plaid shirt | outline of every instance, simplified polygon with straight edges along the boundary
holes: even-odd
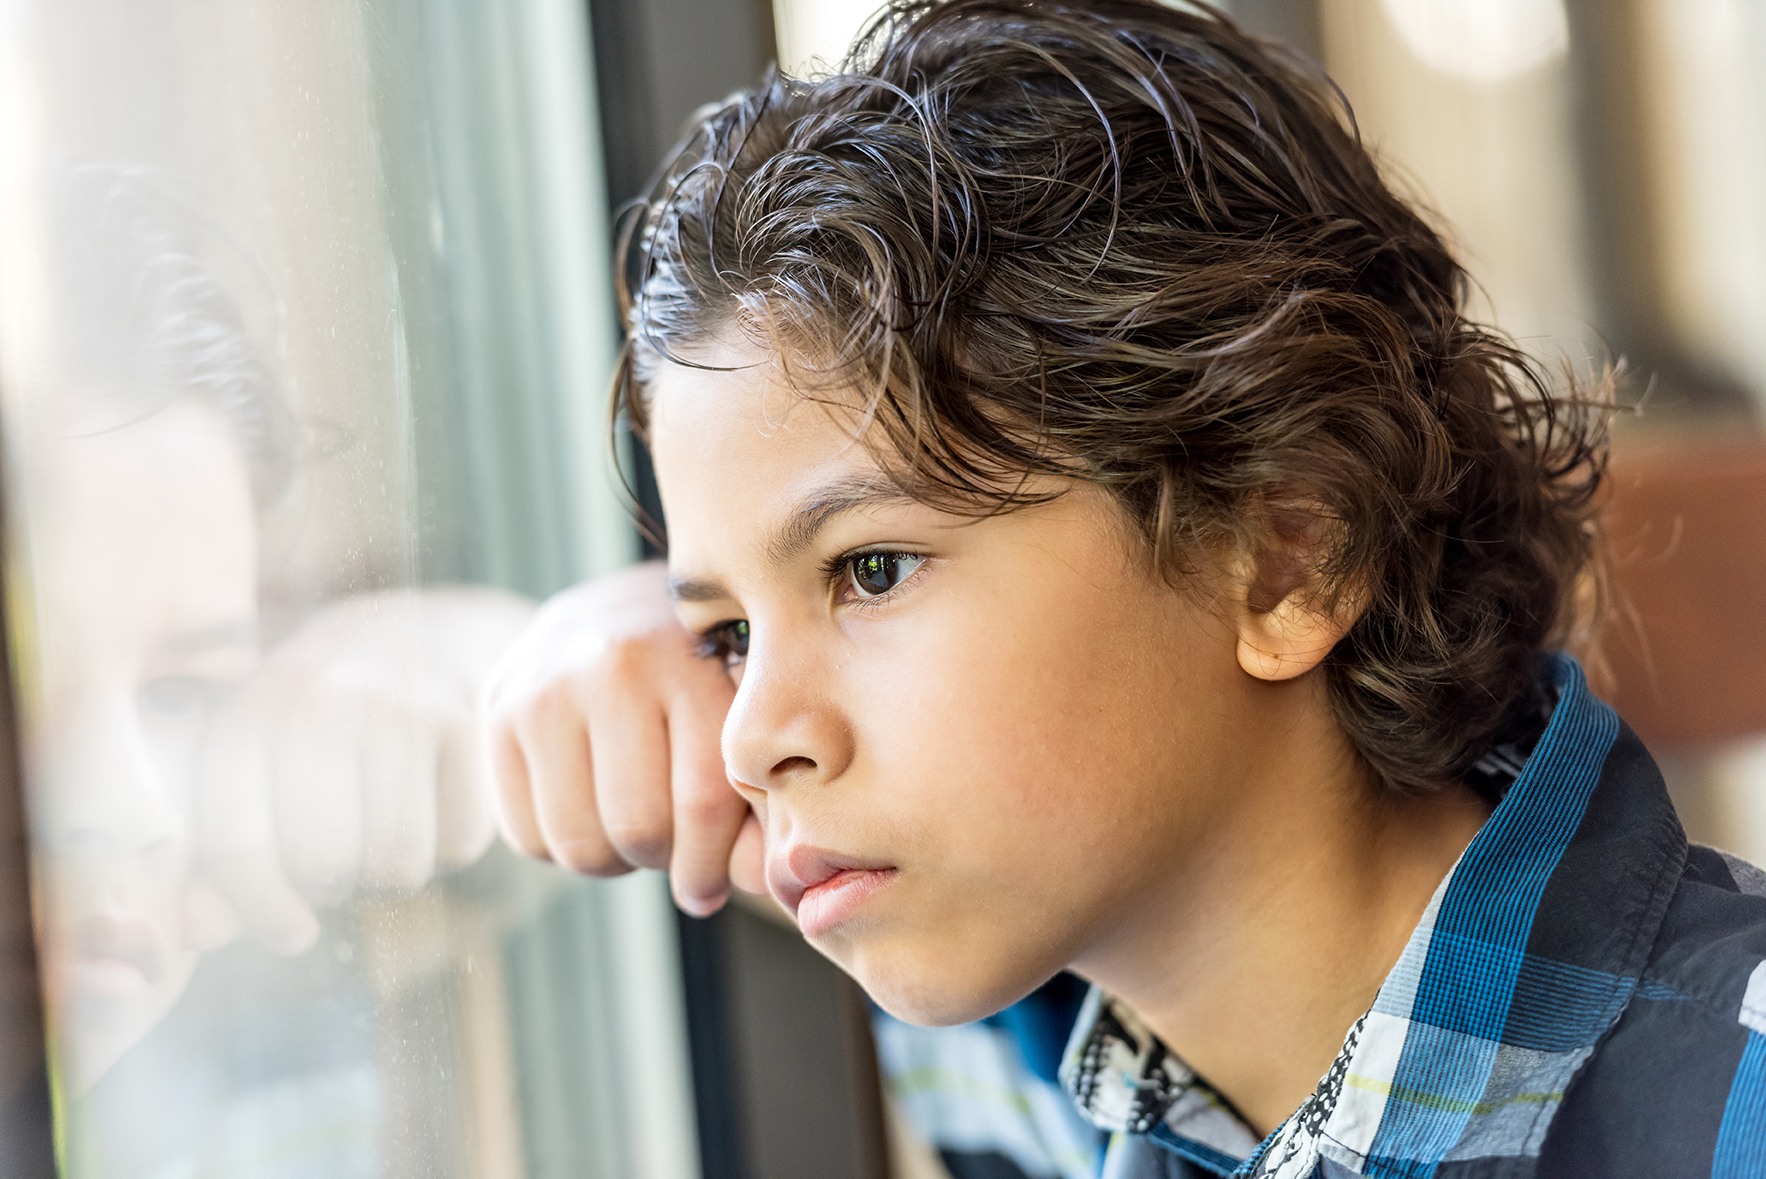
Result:
[[[1084,1117],[1110,1135],[1097,1172],[1106,1179],[1187,1179],[1209,1174],[1286,1179],[1572,1176],[1660,1179],[1676,1176],[1766,1177],[1766,874],[1723,853],[1688,846],[1656,768],[1633,734],[1590,692],[1572,659],[1554,660],[1557,700],[1547,727],[1495,811],[1438,889],[1369,1011],[1348,1030],[1342,1051],[1314,1093],[1276,1132],[1260,1142],[1224,1099],[1121,1005],[1095,989],[1083,999],[1060,1069],[1061,1080]],[[965,1151],[946,1150],[946,1162],[963,1179]]]

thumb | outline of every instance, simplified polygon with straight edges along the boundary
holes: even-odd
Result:
[[[764,834],[757,816],[751,810],[744,821],[730,855],[729,872],[731,882],[737,887],[750,894],[763,895],[767,893],[764,865],[765,853]]]

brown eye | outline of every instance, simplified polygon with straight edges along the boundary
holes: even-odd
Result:
[[[850,579],[855,592],[862,597],[877,597],[891,590],[923,563],[924,558],[913,554],[893,552],[870,552],[853,557],[850,562]]]
[[[726,661],[735,661],[746,658],[749,649],[750,625],[747,620],[737,620],[727,626],[725,636]]]
[[[732,667],[744,661],[748,653],[751,626],[747,620],[734,620],[717,625],[703,634],[698,653],[703,657],[720,661],[727,667]]]

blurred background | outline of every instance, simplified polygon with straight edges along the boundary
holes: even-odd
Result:
[[[538,598],[639,557],[601,425],[617,327],[608,280],[613,223],[696,107],[755,81],[770,62],[801,75],[836,60],[874,5],[864,0],[0,0],[0,439],[4,443],[6,703],[0,755],[0,1173],[161,1179],[437,1176],[513,1179],[937,1175],[946,1164],[894,1137],[861,996],[790,932],[746,912],[680,919],[655,874],[591,883],[519,861],[494,844],[469,771],[476,684]],[[1395,184],[1436,216],[1477,278],[1476,311],[1570,374],[1625,366],[1608,520],[1619,586],[1597,667],[1601,688],[1659,756],[1693,838],[1766,861],[1766,149],[1766,6],[1755,0],[1233,0],[1234,17],[1326,67]]]

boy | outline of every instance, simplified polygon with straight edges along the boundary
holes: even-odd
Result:
[[[638,267],[618,399],[651,443],[669,528],[668,589],[684,632],[664,619],[660,573],[641,570],[554,603],[492,693],[506,830],[517,846],[585,872],[668,866],[683,907],[705,913],[735,884],[768,891],[890,1013],[943,1026],[991,1016],[1067,969],[1090,982],[1060,1073],[1080,1112],[1113,1135],[1105,1175],[1733,1175],[1766,1173],[1766,892],[1757,871],[1686,842],[1648,756],[1558,649],[1584,632],[1600,580],[1601,398],[1555,395],[1513,347],[1462,316],[1464,275],[1435,233],[1384,187],[1327,82],[1214,13],[1138,1],[922,0],[889,11],[829,79],[770,82],[709,112],[676,154],[632,232]]]

